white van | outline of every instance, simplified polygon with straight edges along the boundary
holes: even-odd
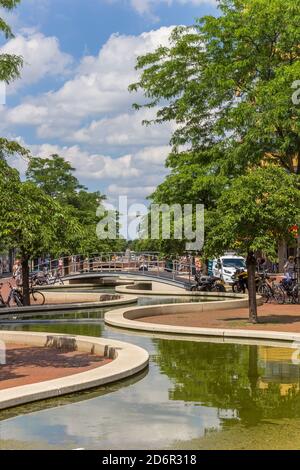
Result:
[[[213,275],[220,278],[227,284],[233,284],[232,276],[236,273],[236,269],[246,269],[246,261],[244,257],[233,255],[228,254],[223,256],[218,259],[213,260],[213,265],[212,267]]]

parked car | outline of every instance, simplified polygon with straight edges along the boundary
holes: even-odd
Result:
[[[241,269],[246,270],[246,261],[244,257],[235,255],[226,255],[214,260],[213,259],[212,268],[212,275],[221,279],[227,284],[231,285],[234,283],[233,278],[237,270],[237,269]]]

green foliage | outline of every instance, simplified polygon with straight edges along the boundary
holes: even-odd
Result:
[[[9,141],[8,139],[0,137],[0,160],[6,160],[6,158],[13,156],[17,154],[18,155],[22,158],[28,159],[30,156],[30,152],[19,144],[18,142],[13,141]]]
[[[68,238],[67,242],[57,253],[72,254],[76,253],[89,254],[108,251],[121,250],[125,243],[120,240],[118,241],[111,240],[103,241],[98,239],[96,232],[96,227],[100,219],[97,215],[97,210],[102,204],[106,197],[99,192],[90,192],[83,186],[79,182],[74,174],[75,170],[71,164],[58,155],[53,155],[48,158],[31,158],[29,164],[28,169],[26,173],[27,179],[35,184],[47,194],[62,205],[67,213],[77,221],[81,228],[79,236],[73,234]]]
[[[254,169],[246,175],[235,179],[230,187],[224,191],[218,201],[216,209],[208,212],[206,221],[207,229],[205,249],[208,256],[214,256],[220,254],[229,249],[236,249],[244,253],[261,250],[271,258],[275,258],[279,241],[289,239],[290,235],[288,229],[300,219],[300,178],[276,166]]]
[[[1,179],[0,186],[1,194],[0,217],[1,222],[0,233],[0,244],[19,248],[26,257],[38,256],[47,253],[55,254],[80,252],[85,253],[96,252],[112,248],[113,242],[105,243],[99,241],[96,235],[96,226],[99,220],[96,215],[97,208],[104,198],[99,192],[90,193],[82,186],[74,175],[74,169],[71,165],[58,155],[54,155],[47,159],[32,158],[29,152],[16,142],[12,142],[4,138],[0,138],[0,173]],[[0,80],[8,83],[19,77],[23,61],[21,57],[7,54],[0,54]],[[26,183],[22,183],[17,172],[8,166],[6,158],[17,155],[29,161]],[[8,24],[0,16],[0,30],[7,39],[12,38],[13,34]],[[0,0],[0,7],[10,11],[17,6],[20,0]]]
[[[210,226],[208,234],[211,240],[207,251],[211,253],[239,241],[243,249],[258,246],[273,254],[278,232],[286,238],[291,215],[288,208],[286,217],[282,217],[270,202],[264,220],[263,207],[256,211],[255,197],[251,200],[237,183],[230,194],[230,186],[243,174],[251,187],[249,171],[272,164],[277,165],[292,174],[300,175],[300,107],[292,103],[293,85],[300,78],[300,3],[293,0],[219,0],[220,16],[207,16],[197,20],[192,27],[176,27],[171,35],[169,47],[160,47],[154,52],[138,58],[136,67],[141,73],[140,80],[129,87],[131,91],[143,91],[147,101],[144,105],[135,104],[135,108],[160,106],[154,122],[173,122],[178,125],[171,138],[172,150],[166,163],[172,172],[150,198],[156,203],[201,203],[205,205]],[[272,191],[281,199],[280,186],[288,184],[284,174],[283,180],[273,185]],[[241,218],[232,232],[231,223],[235,222],[234,209]],[[235,202],[235,208],[226,205],[226,200],[230,196]],[[232,216],[222,215],[222,210],[232,211]],[[216,224],[223,229],[223,233],[213,229]],[[272,177],[271,171],[264,173],[266,178]],[[244,242],[248,229],[250,241]],[[220,226],[217,216],[225,220]],[[243,207],[242,203],[244,195],[247,207]],[[252,233],[254,220],[257,231]],[[236,192],[239,188],[241,192],[240,200]],[[279,230],[278,216],[282,224]]]
[[[63,203],[68,203],[68,198],[72,198],[77,191],[84,188],[73,174],[75,170],[71,165],[71,164],[58,155],[54,154],[47,158],[31,158],[27,169],[26,176],[29,181],[32,181],[47,194]]]
[[[175,121],[179,125],[172,138],[174,151],[167,162],[175,173],[185,173],[187,165],[196,165],[201,188],[202,176],[229,177],[246,170],[250,165],[259,163],[267,157],[272,158],[291,171],[300,172],[299,155],[299,136],[300,108],[292,104],[292,84],[300,77],[300,32],[299,28],[300,14],[300,3],[293,0],[220,0],[222,16],[216,17],[208,16],[201,19],[192,27],[179,27],[173,31],[170,48],[161,47],[154,53],[138,58],[137,68],[142,70],[141,81],[131,86],[131,90],[142,89],[149,100],[146,106],[163,105],[157,114],[157,121]],[[184,144],[188,149],[180,152],[180,147]]]
[[[204,406],[217,408],[221,412],[225,410],[235,410],[231,421],[228,417],[224,423],[228,426],[238,421],[247,426],[255,425],[266,419],[284,418],[300,416],[300,395],[298,383],[298,366],[290,363],[280,361],[266,362],[264,357],[265,353],[263,346],[243,346],[231,344],[221,344],[156,340],[159,353],[155,356],[155,360],[163,374],[168,376],[172,383],[168,394],[171,400],[189,403],[198,403]],[[290,389],[286,395],[282,391],[285,385],[282,370],[288,371],[290,375]]]
[[[23,61],[22,57],[12,54],[0,54],[0,81],[4,82],[9,83],[14,80],[20,76],[20,71],[23,65]],[[5,35],[6,39],[11,39],[13,36],[10,26],[0,17],[0,31]],[[11,10],[15,8],[20,2],[20,0],[0,0],[0,7],[1,7],[7,10]]]
[[[1,240],[5,240],[10,247],[18,247],[23,256],[31,257],[40,255],[43,253],[52,252],[55,248],[69,242],[68,241],[70,234],[75,237],[80,233],[80,227],[75,219],[57,202],[47,195],[32,182],[21,182],[17,171],[10,168],[4,160],[0,160],[0,189],[2,197],[0,208],[0,218],[1,222],[0,233]]]

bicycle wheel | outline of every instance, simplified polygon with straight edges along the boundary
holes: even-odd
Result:
[[[283,305],[281,304],[285,304],[285,297],[283,293],[278,290],[274,292],[274,298],[277,303]]]
[[[13,299],[15,303],[18,306],[16,307],[21,307],[25,306],[23,304],[23,299],[21,295],[22,294],[15,294],[13,297]]]
[[[295,304],[299,304],[300,302],[300,298],[298,290],[298,289],[297,285],[293,290],[292,295],[292,303]]]
[[[284,290],[280,284],[273,283],[274,297],[278,304],[285,304],[286,302],[286,295]]]
[[[240,293],[244,293],[239,284],[235,283],[236,284],[232,285],[232,292],[237,294]]]
[[[39,305],[44,305],[45,303],[45,295],[38,291],[34,291],[32,292],[31,293],[31,297],[33,301],[34,304]]]
[[[257,291],[259,295],[261,295],[263,298],[265,303],[268,303],[271,297],[272,297],[272,293],[270,292],[270,288],[266,285],[263,284],[259,286]]]

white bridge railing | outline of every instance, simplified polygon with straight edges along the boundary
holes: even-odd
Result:
[[[155,253],[136,253],[132,254],[120,253],[104,253],[90,257],[82,255],[72,255],[54,259],[47,258],[39,261],[37,265],[32,264],[32,271],[39,271],[51,272],[64,277],[88,273],[136,273],[160,277],[186,282],[190,282],[194,275],[195,268],[192,261],[180,259],[159,259],[159,255]]]

